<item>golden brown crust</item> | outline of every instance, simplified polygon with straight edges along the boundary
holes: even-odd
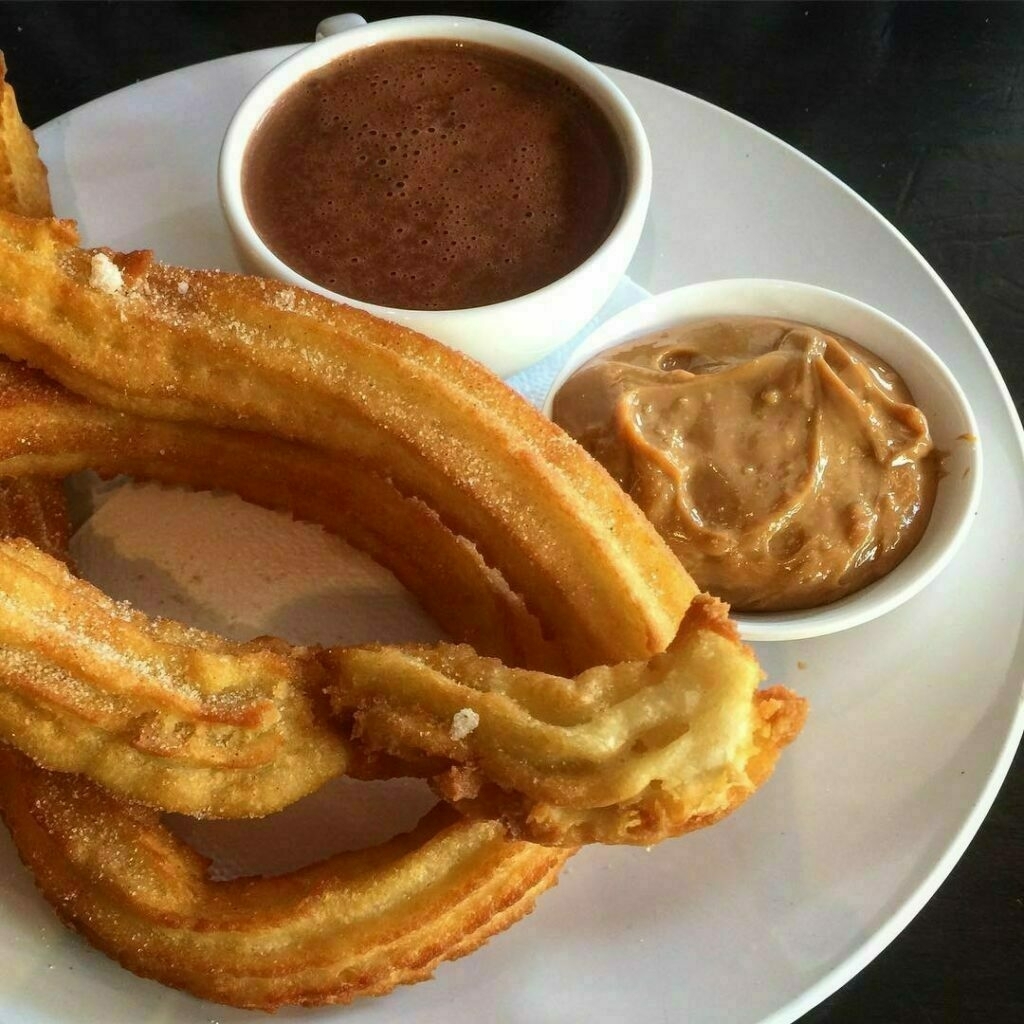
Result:
[[[57,558],[66,559],[70,533],[70,522],[65,495],[60,481],[43,478],[21,477],[17,478],[0,478],[0,537],[23,537],[31,539],[41,550]]]
[[[264,431],[381,466],[401,493],[424,500],[455,533],[467,538],[541,619],[560,623],[573,669],[620,658],[649,656],[668,643],[696,589],[655,532],[604,471],[557,428],[482,368],[414,332],[274,282],[153,265],[140,280],[114,295],[89,286],[90,254],[67,244],[55,232],[9,215],[0,215],[0,350],[33,364],[95,402],[142,416]],[[611,638],[607,625],[612,618],[621,625]]]
[[[25,365],[0,361],[0,476],[65,475],[88,467],[108,476],[121,474],[199,489],[229,490],[252,502],[320,524],[366,552],[391,571],[415,595],[443,629],[511,665],[532,665],[559,672],[566,668],[563,650],[544,636],[539,623],[497,570],[486,565],[475,545],[448,529],[437,514],[421,501],[401,495],[393,483],[360,460],[327,454],[310,447],[251,432],[214,429],[199,425],[151,420],[92,405]]]
[[[14,91],[6,80],[6,67],[0,52],[0,209],[10,210],[28,217],[52,217],[46,167],[38,157],[38,148],[31,132],[21,119]]]
[[[651,844],[711,823],[733,810],[766,779],[781,748],[800,730],[806,706],[800,697],[778,688],[768,697],[756,691],[761,671],[727,623],[725,606],[711,598],[696,599],[669,651],[648,661],[593,668],[570,680],[532,671],[511,669],[494,660],[480,658],[470,648],[447,645],[334,649],[325,654],[332,704],[360,747],[401,759],[427,757],[439,763],[431,781],[439,795],[469,816],[501,819],[515,837],[546,844],[571,846],[589,842]]]
[[[697,599],[668,652],[649,660],[587,670],[574,680],[506,666],[463,645],[339,648],[321,654],[271,639],[239,644],[165,620],[153,620],[114,602],[23,539],[0,542],[0,736],[49,768],[82,772],[120,795],[165,810],[215,817],[254,817],[282,808],[351,766],[361,751],[383,754],[421,770],[425,760],[460,770],[436,772],[436,790],[472,817],[499,818],[518,837],[562,847],[596,842],[648,844],[689,829],[753,789],[746,763],[774,748],[774,733],[756,713],[755,690],[761,674],[750,652],[717,630],[725,609],[708,599]],[[317,711],[317,695],[326,683],[353,740],[351,744]],[[459,733],[452,724],[468,714],[474,721]]]
[[[118,793],[169,811],[212,817],[254,817],[285,807],[345,770],[352,756],[341,735],[316,712],[320,670],[312,659],[275,643],[236,644],[167,620],[153,620],[117,604],[24,540],[0,541],[0,737],[49,767],[64,771],[81,771]]]
[[[559,868],[572,851],[551,852],[528,844],[507,842],[496,823],[462,823],[443,810],[432,811],[414,831],[374,848],[341,855],[286,876],[215,882],[206,877],[206,862],[167,831],[153,812],[121,801],[77,776],[48,773],[17,753],[0,747],[0,810],[40,888],[64,921],[133,972],[212,1000],[246,1008],[272,1010],[284,1004],[315,1005],[346,1002],[428,977],[441,960],[464,955],[531,910],[536,896],[555,882]]]
[[[0,209],[28,217],[52,217],[46,167],[38,157],[38,149],[31,132],[21,119],[13,89],[6,81],[6,64],[0,51]],[[61,486],[53,481],[24,479],[14,480],[0,479],[0,536],[27,536],[54,557],[65,557],[71,527]],[[0,373],[11,366],[6,359],[0,359]],[[5,390],[0,386],[0,404],[5,400]]]
[[[204,868],[202,860],[153,826],[153,815],[107,794],[74,775],[46,773],[12,751],[0,750],[0,807],[25,862],[33,869],[38,886],[65,922],[134,971],[230,1003],[272,1009],[286,1003],[317,1004],[382,993],[396,985],[427,978],[436,962],[466,953],[531,910],[536,895],[554,881],[565,856],[539,851],[520,869],[509,852],[514,849],[500,837],[490,840],[490,860],[480,864],[479,873],[489,887],[463,899],[462,917],[456,913],[458,889],[439,886],[435,931],[408,929],[402,949],[343,948],[328,969],[313,977],[297,968],[253,984],[236,970],[224,970],[214,956],[198,970],[181,965],[173,954],[165,957],[151,946],[153,922],[143,914],[132,920],[129,902],[119,903],[117,897],[134,893],[135,864],[124,865],[124,848],[106,843],[84,873],[74,864],[75,840],[102,834],[104,813],[113,835],[122,834],[137,820],[149,825],[148,838],[156,843],[145,848],[151,859],[168,847],[180,876],[199,884],[195,874]],[[58,557],[65,555],[69,519],[58,482],[26,478],[0,483],[0,536],[23,535]],[[32,145],[11,148],[21,169],[4,195],[7,207],[28,215],[50,214],[48,195],[30,201],[23,182],[40,182],[45,193],[45,169],[38,160],[31,136],[16,115],[11,92],[4,86],[0,149],[13,137],[28,138]],[[90,885],[117,878],[108,907],[89,906]],[[60,223],[49,229],[69,244],[75,241],[73,229]],[[258,880],[248,896],[257,905],[266,892]],[[64,848],[56,819],[72,826]],[[95,815],[81,792],[91,793],[101,815]],[[123,269],[140,274],[143,261],[134,260]],[[449,830],[470,835],[470,826],[460,823]],[[186,949],[191,942],[188,928],[178,934]],[[131,935],[118,934],[117,926],[128,920]],[[229,934],[227,941],[237,953],[241,941]],[[464,576],[471,577],[477,564],[471,560]],[[0,387],[0,405],[10,394]],[[270,884],[270,898],[281,887]],[[328,936],[337,930],[326,921]],[[333,882],[345,884],[343,873]],[[14,400],[24,405],[24,393]]]

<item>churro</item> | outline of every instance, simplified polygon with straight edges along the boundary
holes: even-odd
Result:
[[[516,837],[556,846],[595,842],[647,845],[711,824],[732,811],[768,777],[780,751],[800,731],[806,710],[804,701],[782,687],[757,692],[761,673],[751,653],[740,644],[722,603],[698,596],[668,651],[649,660],[591,669],[570,680],[532,671],[511,669],[464,646],[355,647],[326,652],[333,706],[352,726],[356,744],[399,758],[439,757],[447,766],[432,779],[437,792],[469,816],[499,817]]]
[[[66,224],[0,215],[0,352],[32,364],[97,404],[147,417],[255,430],[366,461],[405,494],[425,501],[453,531],[468,539],[541,619],[561,622],[560,637],[575,668],[656,654],[671,640],[697,588],[646,520],[610,479],[573,441],[482,367],[408,329],[275,282],[226,274],[163,267],[138,254],[108,254],[123,273],[124,284],[115,294],[89,283],[93,253],[77,248]],[[611,617],[619,624],[612,637],[608,624]]]
[[[216,817],[258,817],[288,805],[346,769],[350,758],[340,734],[315,709],[322,675],[313,662],[271,640],[239,645],[167,620],[153,620],[114,602],[24,540],[0,541],[0,736],[48,768],[84,772],[114,792],[169,811]]]

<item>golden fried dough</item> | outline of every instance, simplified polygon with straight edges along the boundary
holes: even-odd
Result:
[[[351,725],[356,743],[401,759],[429,755],[452,765],[433,779],[437,791],[466,814],[501,818],[516,837],[553,845],[576,845],[589,842],[649,844],[714,822],[736,807],[765,779],[781,748],[795,737],[804,720],[804,701],[784,689],[756,692],[761,673],[751,653],[739,644],[721,602],[701,596],[694,601],[670,650],[650,660],[591,669],[570,680],[530,671],[510,669],[463,646],[354,647],[327,652],[333,708]]]
[[[570,852],[507,841],[496,822],[466,822],[444,807],[431,812],[415,830],[374,848],[340,855],[288,875],[213,882],[207,876],[207,862],[174,837],[151,810],[123,802],[82,777],[47,772],[17,753],[0,747],[0,809],[41,889],[67,923],[131,971],[205,998],[245,1008],[273,1010],[285,1004],[324,1005],[387,992],[399,984],[427,979],[441,960],[465,955],[532,909],[536,896],[552,885]]]
[[[313,448],[250,432],[212,429],[200,425],[151,420],[93,405],[27,366],[0,361],[0,476],[30,474],[62,476],[89,467],[107,476],[120,474],[198,489],[225,489],[259,505],[287,512],[335,532],[388,568],[448,633],[509,664],[534,666],[556,672],[569,670],[562,649],[544,636],[538,622],[497,571],[486,566],[474,545],[452,533],[422,501],[404,497],[391,483],[358,460],[324,453]]]
[[[359,760],[364,751],[386,755],[381,774],[392,774],[397,759],[410,774],[429,771],[430,759],[443,758],[452,767],[435,773],[437,792],[473,817],[501,818],[515,836],[551,845],[573,846],[583,842],[651,843],[715,820],[736,806],[765,777],[750,778],[749,762],[770,763],[802,724],[803,702],[782,690],[755,697],[760,672],[752,655],[737,642],[721,605],[708,597],[696,599],[671,650],[648,661],[589,670],[573,680],[507,667],[464,646],[339,648],[322,653],[269,640],[239,645],[167,620],[153,620],[114,602],[23,539],[0,543],[0,736],[49,768],[82,772],[118,794],[161,809],[214,817],[254,817],[284,807],[342,771],[373,771]],[[316,707],[325,683],[352,736],[351,746]],[[475,728],[454,736],[451,723],[460,715],[473,715]],[[758,702],[767,699],[776,713],[767,718]]]
[[[28,537],[44,552],[58,558],[66,558],[70,532],[70,521],[62,485],[59,481],[42,478],[3,478],[0,473],[0,537]]]
[[[90,283],[95,259],[107,256],[76,249],[65,226],[0,215],[0,351],[29,362],[96,403],[147,417],[258,430],[368,462],[403,494],[424,500],[448,527],[471,542],[540,619],[557,623],[573,668],[654,654],[669,642],[697,588],[645,519],[605,472],[562,432],[483,368],[414,332],[308,293],[259,279],[151,265],[139,254],[112,257],[123,273],[123,285],[114,292]],[[612,637],[607,625],[612,617],[619,624]]]
[[[579,838],[640,842],[711,822],[759,785],[802,722],[804,703],[781,689],[753,695],[758,671],[714,606],[700,600],[688,614],[673,653],[663,655],[697,589],[642,516],[583,451],[480,367],[410,331],[269,281],[161,267],[147,254],[80,250],[72,223],[34,218],[49,213],[44,172],[11,97],[4,93],[0,148],[18,167],[0,193],[0,276],[0,352],[30,362],[65,385],[0,360],[0,475],[26,477],[0,485],[0,523],[60,555],[67,537],[57,486],[31,474],[58,476],[86,467],[190,486],[222,488],[332,528],[391,568],[456,639],[532,672],[515,672],[461,648],[312,652],[267,639],[239,645],[117,606],[25,542],[0,546],[0,729],[44,763],[74,768],[153,803],[213,811],[278,806],[335,771],[434,773],[436,789],[468,816],[440,806],[405,836],[277,878],[211,882],[206,862],[162,827],[157,812],[74,773],[50,771],[0,745],[0,810],[39,888],[67,923],[132,971],[220,1002],[259,1009],[344,1002],[427,977],[440,961],[465,954],[527,913],[573,851],[508,840],[506,828],[565,845]],[[624,730],[611,757],[598,749],[611,724]],[[342,722],[319,709],[330,679]],[[418,739],[407,728],[412,714],[429,725]],[[585,673],[594,664],[652,661]],[[418,711],[395,697],[418,692]],[[338,731],[356,722],[355,742]]]
[[[41,890],[66,922],[134,971],[221,1001],[268,1009],[287,1003],[322,1004],[375,994],[428,976],[437,962],[466,953],[528,912],[537,894],[553,882],[567,854],[506,842],[495,825],[428,822],[412,837],[391,842],[380,854],[348,855],[284,880],[255,879],[222,889],[203,879],[205,863],[161,828],[154,813],[117,798],[74,774],[47,772],[0,745],[0,811]],[[23,535],[58,557],[65,553],[68,531],[66,504],[58,481],[27,478],[0,482],[0,535]],[[0,159],[12,172],[0,182],[0,205],[27,216],[49,214],[45,170],[6,85],[0,110]],[[452,553],[456,579],[487,596],[503,580],[484,566],[476,553],[423,509],[439,560]],[[417,526],[418,505],[392,496],[383,482],[385,528],[368,536],[388,551],[401,548],[402,531]],[[201,965],[188,957],[204,918],[202,912],[168,927],[166,908],[187,912],[205,899],[219,906],[225,931],[203,951]],[[196,900],[179,908],[174,901],[184,888],[170,884],[169,867],[192,884]],[[291,941],[298,947],[292,958],[267,970],[266,945],[286,948]],[[502,618],[483,614],[481,628],[502,652]],[[424,580],[432,568],[428,557],[411,558],[404,579]],[[425,867],[431,880],[423,895],[413,900],[403,870],[422,880]],[[39,423],[14,416],[14,437],[28,438]],[[0,382],[0,411],[8,412],[12,396],[24,411],[24,392],[15,396]],[[252,921],[265,947],[257,953],[250,935],[239,928],[239,921]],[[137,900],[139,881],[148,882],[157,904]],[[285,489],[284,497],[266,502],[276,507],[303,494],[302,488]],[[372,880],[380,886],[370,908],[360,891]],[[449,854],[447,875],[435,876],[440,850]],[[327,913],[311,913],[326,892],[333,898]],[[223,911],[235,898],[239,901],[234,919]],[[262,484],[264,497],[270,496],[269,471]],[[387,862],[390,871],[382,879],[374,873]],[[321,951],[314,964],[307,961],[310,949]],[[362,914],[362,927],[350,926]],[[371,910],[377,926],[371,935]],[[222,948],[226,957],[210,956]]]
[[[278,642],[235,643],[164,620],[152,620],[110,599],[24,540],[0,541],[0,736],[49,768],[84,772],[113,791],[166,810],[213,817],[253,817],[280,809],[344,771],[349,760],[347,747],[336,729],[315,711],[320,672],[312,660],[278,652]]]
[[[0,52],[0,209],[28,217],[48,217],[52,215],[46,167],[38,157],[38,149],[31,132],[21,119],[13,89],[6,81],[6,65]],[[0,536],[28,536],[42,548],[58,557],[65,557],[69,536],[69,521],[62,489],[55,481],[35,481],[30,479],[6,480],[0,470]],[[0,382],[0,410],[4,406],[9,396]],[[0,359],[0,375],[12,366],[4,359]]]
[[[38,148],[30,130],[21,119],[13,89],[6,81],[6,65],[0,52],[0,208],[31,217],[48,217],[52,215],[46,167],[38,157]]]

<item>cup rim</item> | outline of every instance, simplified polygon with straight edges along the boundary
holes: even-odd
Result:
[[[835,602],[807,609],[773,612],[730,612],[745,641],[776,641],[808,639],[854,628],[890,612],[920,592],[949,563],[969,532],[981,498],[983,455],[977,421],[962,387],[939,356],[909,328],[874,306],[839,292],[806,283],[773,279],[739,278],[693,283],[640,301],[599,326],[577,347],[556,376],[541,408],[550,417],[555,394],[573,372],[600,352],[663,327],[718,315],[760,315],[799,320],[861,340],[841,324],[844,313],[849,323],[869,325],[890,339],[878,353],[904,377],[934,380],[933,392],[945,394],[943,408],[926,409],[930,425],[956,423],[954,438],[963,442],[953,454],[966,464],[956,473],[943,473],[929,523],[917,546],[887,574]],[[924,544],[936,523],[935,513],[945,507],[945,540]],[[801,315],[797,310],[814,306],[827,314]],[[879,342],[866,341],[866,347],[875,351]],[[914,384],[907,382],[918,401]]]
[[[652,162],[648,138],[636,110],[615,83],[595,64],[565,46],[526,30],[486,20],[442,15],[413,15],[370,22],[314,41],[274,66],[245,96],[230,120],[220,148],[217,177],[220,205],[231,232],[240,238],[272,277],[386,318],[461,319],[493,313],[497,316],[527,302],[546,301],[561,288],[576,281],[618,244],[636,222],[645,219],[651,195]],[[594,100],[611,124],[620,143],[626,163],[626,185],[621,211],[605,238],[587,258],[560,277],[531,292],[485,305],[444,310],[426,310],[386,306],[350,297],[309,280],[281,259],[259,236],[245,208],[241,177],[246,147],[261,119],[280,96],[300,79],[348,50],[384,41],[416,38],[424,31],[424,38],[468,38],[515,52],[569,78]],[[508,44],[519,39],[531,49],[527,54]],[[475,33],[494,35],[495,39],[479,40]]]

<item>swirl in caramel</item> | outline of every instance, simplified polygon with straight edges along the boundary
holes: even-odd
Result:
[[[828,604],[885,575],[913,549],[928,524],[940,470],[926,419],[898,374],[880,358],[850,340],[812,326],[772,318],[734,317],[689,323],[624,344],[588,362],[563,385],[554,401],[553,418],[604,464],[655,524],[700,586],[744,611],[802,609]]]

